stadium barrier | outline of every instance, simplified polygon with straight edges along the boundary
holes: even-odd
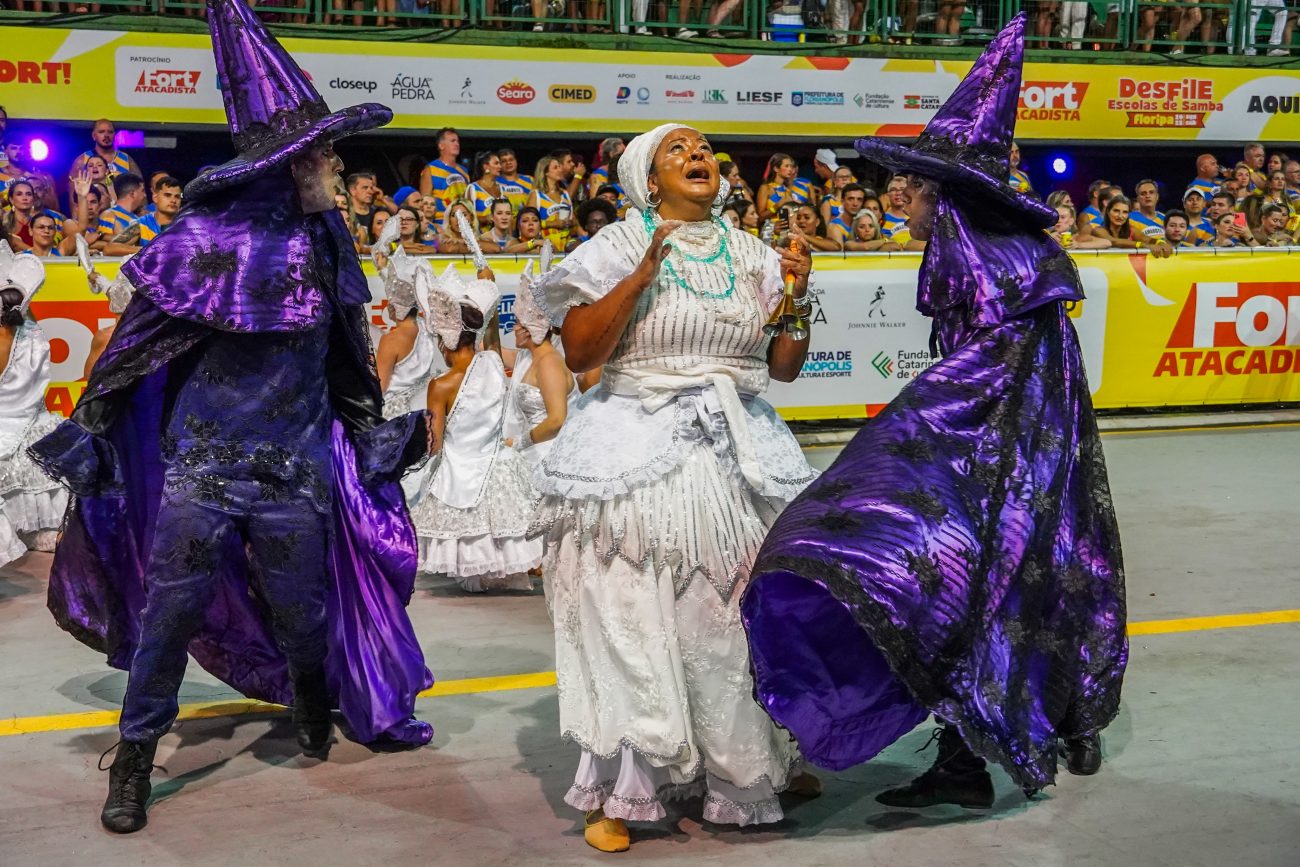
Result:
[[[1250,252],[1182,251],[1168,259],[1116,252],[1084,252],[1073,255],[1088,297],[1070,312],[1079,333],[1093,399],[1100,409],[1153,409],[1196,406],[1270,404],[1300,400],[1300,334],[1300,278],[1296,277],[1299,249]],[[910,379],[930,365],[929,321],[915,310],[916,278],[921,254],[861,254],[816,256],[814,326],[810,351],[802,376],[793,383],[773,383],[766,397],[790,420],[862,419],[880,411]],[[104,297],[92,295],[76,262],[49,260],[46,285],[31,307],[51,341],[53,370],[46,403],[52,411],[68,414],[84,387],[83,368],[95,330],[113,322]],[[514,295],[525,259],[500,256],[490,263],[504,292],[500,324],[505,335],[512,327]],[[382,327],[383,286],[369,262],[364,263],[374,295],[372,319],[376,339]],[[97,266],[106,277],[116,274],[117,261],[104,259]],[[473,267],[466,261],[458,266],[469,276]]]

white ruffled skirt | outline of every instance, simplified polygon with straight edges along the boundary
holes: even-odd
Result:
[[[776,795],[788,785],[798,758],[797,746],[754,701],[747,641],[737,606],[764,535],[788,500],[756,494],[707,439],[696,439],[670,470],[606,499],[568,499],[554,494],[543,501],[537,528],[548,542],[544,584],[555,627],[561,730],[584,749],[567,803],[583,811],[602,808],[607,816],[642,822],[664,817],[664,801],[703,793],[706,821],[742,825],[777,822],[783,815]]]
[[[26,454],[26,449],[55,428],[63,419],[53,413],[41,412],[36,415],[21,436],[7,448],[0,448],[0,567],[20,558],[29,550],[52,551],[68,500],[68,493],[62,486],[48,478]]]
[[[411,512],[419,543],[419,571],[452,576],[462,588],[470,592],[508,589],[529,591],[533,587],[528,572],[541,564],[543,549],[542,540],[527,537],[527,532],[535,513],[537,495],[531,484],[531,469],[527,461],[512,449],[501,448],[479,503],[468,510],[449,506],[425,491],[415,497]],[[420,472],[425,486],[432,480],[435,466],[432,461]]]

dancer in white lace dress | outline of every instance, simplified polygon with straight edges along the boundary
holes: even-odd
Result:
[[[432,334],[420,325],[415,283],[417,269],[430,267],[427,262],[409,255],[400,243],[400,221],[390,219],[372,246],[372,259],[383,277],[388,304],[383,311],[392,326],[380,339],[376,349],[377,372],[384,395],[383,414],[385,418],[394,418],[424,406],[429,382],[447,369]]]
[[[548,316],[532,296],[533,269],[531,259],[524,272],[514,306],[515,323],[514,332],[516,351],[508,400],[504,434],[508,443],[527,458],[531,466],[537,467],[549,452],[551,444],[566,420],[570,405],[579,396],[576,379],[553,342],[554,333]],[[549,258],[544,249],[542,258],[544,262]]]
[[[436,463],[429,481],[412,508],[412,517],[419,539],[421,571],[449,575],[465,590],[532,589],[528,571],[541,564],[542,541],[525,537],[537,503],[526,460],[503,443],[502,433],[508,383],[501,357],[494,351],[477,351],[485,325],[495,314],[499,293],[488,269],[466,286],[450,265],[435,283],[424,268],[416,272],[416,287],[427,327],[432,329],[450,371],[429,383],[428,402]]]
[[[24,555],[30,549],[52,552],[67,503],[67,491],[51,480],[27,457],[26,448],[54,429],[62,418],[45,410],[45,393],[50,381],[50,344],[41,327],[27,315],[30,302],[45,280],[42,260],[31,254],[14,255],[7,242],[0,241],[0,568]]]
[[[737,605],[763,537],[779,511],[815,476],[790,432],[771,407],[758,397],[772,376],[792,381],[801,370],[807,344],[787,334],[768,339],[762,329],[783,291],[783,271],[793,274],[797,297],[806,293],[810,262],[807,254],[778,253],[710,214],[720,195],[718,168],[707,141],[693,129],[669,124],[634,139],[619,161],[620,181],[637,209],[625,222],[609,225],[539,281],[534,294],[561,331],[568,365],[577,372],[605,364],[601,385],[581,398],[534,477],[542,493],[541,528],[548,543],[544,582],[555,626],[561,733],[582,747],[581,763],[565,802],[587,813],[585,840],[602,851],[622,851],[631,841],[624,820],[657,820],[665,815],[663,800],[692,791],[704,793],[704,818],[710,822],[743,825],[776,822],[783,816],[776,794],[791,784],[798,748],[754,702],[747,645]],[[817,781],[802,776],[799,787],[813,795]]]

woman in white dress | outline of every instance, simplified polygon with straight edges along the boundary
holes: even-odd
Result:
[[[435,283],[427,267],[416,271],[417,296],[449,370],[428,384],[427,403],[431,418],[431,453],[436,456],[432,474],[411,510],[420,548],[420,571],[452,576],[463,589],[472,592],[499,589],[532,589],[528,571],[541,564],[542,542],[525,537],[537,504],[527,460],[503,444],[502,431],[509,383],[499,353],[478,350],[486,323],[492,320],[500,296],[489,269],[483,269],[476,280],[465,285],[451,265]]]
[[[28,316],[29,303],[44,281],[44,268],[39,258],[29,254],[14,255],[7,242],[0,241],[0,568],[22,556],[30,549],[52,552],[67,503],[67,490],[47,477],[30,459],[25,450],[56,427],[62,418],[45,410],[45,393],[50,381],[50,344],[41,327]]]
[[[382,335],[376,349],[377,374],[384,393],[383,416],[392,419],[424,406],[429,381],[447,369],[432,334],[420,326],[415,284],[417,269],[430,267],[420,259],[410,256],[401,244],[401,222],[390,219],[372,247],[372,259],[383,277],[387,302],[384,312],[392,327]]]
[[[805,306],[810,257],[771,249],[716,217],[722,199],[717,163],[703,135],[671,123],[636,138],[620,158],[619,179],[635,207],[625,222],[609,225],[539,280],[533,293],[562,332],[566,361],[575,372],[605,365],[601,384],[580,399],[534,477],[544,499],[537,529],[548,541],[544,583],[555,626],[561,733],[583,748],[568,804],[587,812],[585,840],[602,851],[621,851],[631,844],[625,820],[654,821],[664,816],[663,800],[702,791],[707,822],[742,825],[776,822],[783,816],[776,794],[788,787],[815,795],[817,780],[796,774],[797,747],[753,699],[748,648],[737,605],[764,535],[781,509],[816,476],[783,421],[759,396],[771,377],[792,381],[801,370],[808,343],[785,334],[769,339],[762,328],[783,292],[783,272],[793,274],[795,294]]]
[[[570,405],[578,395],[576,379],[552,341],[554,334],[549,318],[532,296],[532,262],[528,261],[512,311],[515,317],[514,336],[516,349],[508,401],[505,431],[506,442],[526,457],[532,467],[536,467],[549,452],[551,444],[566,420]],[[548,258],[544,250],[543,261]]]

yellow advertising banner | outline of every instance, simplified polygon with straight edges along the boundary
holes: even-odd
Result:
[[[1297,259],[1287,251],[1224,253],[1191,251],[1163,260],[1141,255],[1099,253],[1075,255],[1088,298],[1073,310],[1095,405],[1104,409],[1266,404],[1300,401],[1300,304],[1300,277],[1295,276]],[[816,257],[820,295],[813,311],[813,338],[803,375],[792,384],[773,383],[767,398],[789,419],[851,419],[872,416],[932,362],[928,351],[929,321],[914,310],[919,253]],[[51,260],[45,287],[31,307],[51,341],[53,370],[46,403],[53,412],[69,413],[84,387],[83,370],[95,331],[114,322],[103,297],[92,295],[76,263]],[[501,258],[491,262],[502,288],[511,293],[525,260]],[[375,298],[371,318],[377,334],[384,323],[382,285],[367,262],[365,266]],[[513,294],[503,295],[502,330],[508,333],[513,319]],[[106,277],[115,274],[116,262],[104,261],[97,266]],[[461,264],[468,277],[473,266]]]
[[[430,130],[448,124],[467,130],[521,130],[578,133],[637,132],[665,121],[688,122],[711,134],[793,136],[850,139],[861,135],[912,136],[920,131],[969,68],[969,62],[802,56],[542,49],[287,38],[283,40],[331,106],[377,101],[394,109],[393,130]],[[1300,140],[1300,70],[1154,65],[1025,64],[1017,134],[1028,140],[1136,140],[1226,142]],[[0,90],[13,117],[86,122],[105,115],[125,124],[226,125],[209,41],[205,35],[0,27]]]

